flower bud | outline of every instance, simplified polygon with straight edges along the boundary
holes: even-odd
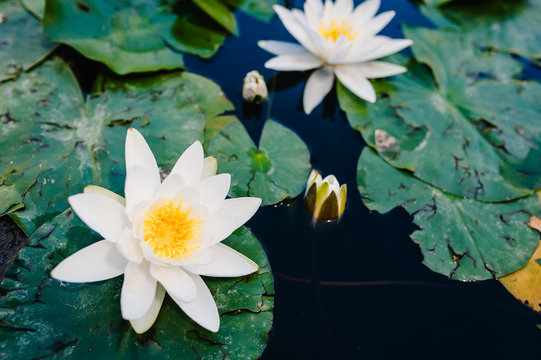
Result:
[[[242,95],[245,100],[249,102],[253,102],[258,103],[266,99],[268,95],[268,91],[264,79],[258,71],[254,70],[247,73],[244,79],[244,83],[242,91]]]
[[[345,183],[341,186],[334,175],[330,175],[323,179],[321,175],[316,170],[312,170],[308,180],[305,195],[305,203],[313,215],[313,222],[322,221],[332,221],[340,218],[344,212],[347,195],[347,187]]]

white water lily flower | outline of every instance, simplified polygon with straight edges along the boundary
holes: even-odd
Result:
[[[254,197],[226,199],[230,185],[230,174],[214,175],[216,171],[216,158],[204,159],[203,148],[199,142],[195,142],[180,157],[169,175],[161,182],[157,163],[147,143],[138,131],[130,128],[126,138],[126,168],[125,199],[105,189],[95,186],[86,187],[84,193],[69,197],[70,206],[86,224],[104,238],[66,258],[50,273],[54,279],[71,282],[89,282],[105,280],[124,274],[120,305],[123,318],[129,320],[136,332],[141,333],[149,329],[157,317],[166,292],[191,319],[206,329],[215,332],[219,329],[220,318],[214,299],[200,275],[216,277],[234,277],[247,275],[258,270],[257,264],[241,254],[220,242],[253,216],[262,200]]]
[[[324,4],[319,0],[307,0],[304,5],[304,12],[298,9],[289,10],[277,4],[273,7],[286,28],[300,44],[278,41],[259,41],[259,46],[276,56],[265,63],[265,67],[275,70],[286,71],[302,71],[316,69],[309,77],[304,91],[303,100],[304,110],[308,114],[316,107],[331,90],[336,76],[342,84],[362,99],[375,103],[376,97],[374,89],[367,79],[391,76],[406,72],[406,67],[374,60],[397,52],[411,45],[412,41],[408,39],[394,39],[376,34],[391,21],[395,14],[394,10],[375,15],[380,5],[380,0],[367,0],[355,8],[352,0],[326,0]]]

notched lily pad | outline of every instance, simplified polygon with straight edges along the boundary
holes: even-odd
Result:
[[[217,156],[219,172],[232,173],[232,181],[229,195],[233,197],[250,196],[263,198],[263,205],[275,204],[289,197],[294,197],[301,193],[305,186],[311,168],[309,150],[302,140],[293,132],[287,128],[272,120],[268,120],[264,127],[258,148],[253,142],[243,126],[239,121],[235,121],[226,126],[214,135],[208,142],[208,154]]]
[[[357,174],[358,187],[365,204],[369,209],[385,213],[396,207],[401,206],[414,217],[414,222],[421,228],[410,236],[419,246],[424,256],[424,264],[434,271],[458,280],[466,281],[499,278],[521,268],[529,261],[539,242],[539,234],[525,225],[531,214],[540,213],[541,205],[536,195],[506,203],[487,203],[456,196],[442,191],[404,172],[394,168],[379,157],[370,148],[365,148],[359,160]]]
[[[194,358],[219,358],[258,359],[266,346],[267,337],[272,325],[274,292],[273,277],[264,250],[254,236],[243,226],[223,242],[254,260],[261,267],[257,273],[241,278],[204,278],[217,304],[222,319],[219,333],[210,333],[191,321],[167,295],[154,326],[144,334],[138,336],[127,321],[121,319],[120,298],[122,277],[100,282],[83,284],[63,283],[49,277],[51,269],[68,255],[99,239],[68,210],[36,230],[3,281],[0,289],[4,295],[0,300],[0,338],[0,352],[9,358],[46,357],[62,357],[83,358],[96,353],[101,358],[138,359],[179,357]]]
[[[412,49],[417,60],[409,60],[407,73],[375,83],[379,100],[374,104],[367,104],[359,100],[340,83],[338,87],[339,104],[345,112],[351,125],[361,133],[368,144],[378,150],[376,132],[383,132],[396,140],[397,146],[383,148],[379,146],[380,154],[393,166],[413,172],[415,176],[436,186],[449,193],[486,201],[504,201],[528,195],[541,186],[541,124],[535,120],[541,118],[541,84],[517,79],[523,67],[506,54],[481,50],[456,32],[405,27],[405,36],[415,41]],[[397,61],[405,63],[404,58],[396,57]]]
[[[17,0],[3,0],[0,4],[0,82],[12,79],[17,78],[21,72],[26,71],[32,68],[41,61],[56,48],[56,45],[45,41],[42,31],[40,21],[34,17],[23,8]]]
[[[23,75],[15,81],[0,84],[0,120],[4,137],[11,140],[0,142],[0,195],[2,199],[0,215],[24,205],[24,212],[18,211],[17,216],[23,220],[31,233],[32,223],[39,226],[49,217],[65,209],[67,196],[81,191],[84,186],[90,184],[99,184],[121,194],[124,182],[124,141],[127,127],[134,126],[139,128],[155,152],[160,154],[158,160],[161,167],[172,167],[181,152],[196,140],[203,140],[203,132],[206,122],[212,120],[233,107],[216,84],[202,77],[186,72],[177,72],[129,80],[118,78],[100,78],[96,84],[94,92],[88,95],[85,101],[76,80],[66,64],[59,59],[53,59],[31,72]]]

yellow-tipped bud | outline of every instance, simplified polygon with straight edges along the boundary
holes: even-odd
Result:
[[[244,83],[242,91],[242,95],[244,99],[248,102],[253,102],[258,103],[266,99],[268,95],[268,91],[263,77],[258,71],[254,70],[247,73],[244,79]]]
[[[316,170],[312,170],[308,180],[305,195],[305,203],[313,215],[313,222],[322,221],[330,221],[338,219],[341,217],[345,209],[347,194],[347,188],[346,184],[340,185],[338,181],[334,175],[330,175],[323,179],[321,175]]]

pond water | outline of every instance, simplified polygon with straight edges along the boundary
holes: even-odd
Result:
[[[301,197],[289,204],[262,208],[248,224],[266,249],[275,277],[276,298],[273,327],[263,359],[324,358],[388,358],[405,355],[420,358],[493,358],[537,356],[541,332],[535,325],[541,323],[541,317],[518,301],[497,281],[466,283],[451,280],[430,270],[423,265],[420,250],[408,237],[416,228],[407,212],[397,209],[386,215],[371,212],[362,204],[356,183],[357,162],[364,144],[362,138],[349,125],[343,112],[339,110],[334,90],[308,117],[302,110],[302,93],[307,74],[297,73],[282,73],[277,76],[262,65],[272,56],[256,46],[257,41],[262,39],[291,40],[290,36],[277,18],[267,25],[242,14],[238,14],[240,37],[230,37],[217,55],[210,60],[188,57],[185,64],[189,70],[211,78],[219,84],[235,106],[237,114],[257,144],[265,119],[270,117],[293,129],[310,147],[312,166],[324,175],[333,174],[348,187],[348,203],[344,217],[339,225],[316,230],[312,228]],[[400,23],[430,25],[413,4],[405,0],[382,0],[381,11],[393,9],[398,15],[381,33],[393,37],[402,37]],[[249,70],[258,69],[269,83],[270,98],[260,109],[245,107],[241,95],[242,79]],[[529,66],[524,76],[541,79],[540,70]],[[293,1],[292,7],[301,7],[304,1]]]

